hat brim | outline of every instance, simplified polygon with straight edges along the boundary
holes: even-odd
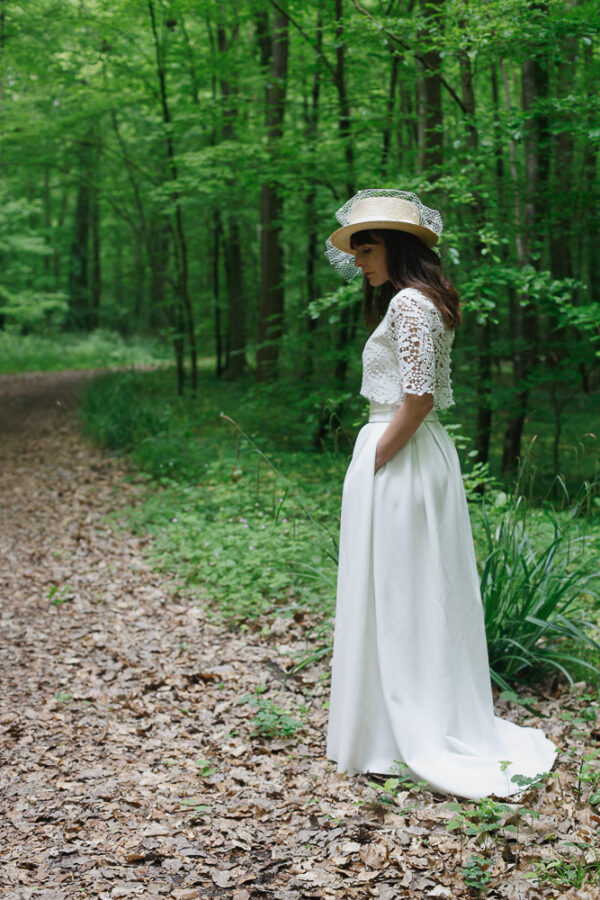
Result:
[[[344,252],[354,255],[355,251],[352,247],[350,241],[352,235],[358,232],[368,230],[397,230],[412,233],[422,240],[427,247],[431,248],[438,242],[439,236],[433,231],[427,227],[407,222],[374,220],[356,223],[342,227],[333,232],[329,239],[334,247]]]

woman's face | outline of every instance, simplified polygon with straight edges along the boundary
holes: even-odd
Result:
[[[387,268],[386,249],[384,244],[378,237],[373,236],[370,242],[362,244],[355,248],[355,265],[360,268],[372,287],[380,286],[391,280]]]

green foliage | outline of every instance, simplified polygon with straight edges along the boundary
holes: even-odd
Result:
[[[330,613],[335,595],[335,564],[340,494],[345,459],[325,457],[313,451],[274,449],[273,464],[253,442],[246,439],[219,415],[220,404],[226,401],[213,379],[207,379],[197,401],[171,400],[156,402],[160,375],[140,376],[131,374],[101,379],[87,392],[80,410],[88,432],[110,449],[128,450],[140,468],[158,481],[162,489],[130,512],[132,526],[152,532],[162,567],[175,570],[188,586],[208,585],[221,613],[247,627],[249,621],[272,611],[291,615],[299,604]],[[267,434],[279,431],[272,419],[269,397],[255,421],[265,421]],[[256,399],[243,404],[243,417],[255,415]],[[290,429],[289,444],[298,441]],[[296,424],[296,432],[301,435],[303,426]]]
[[[600,750],[594,750],[583,756],[577,776],[577,794],[582,801],[587,800],[592,805],[600,805]]]
[[[535,538],[528,528],[528,504],[523,496],[508,495],[494,512],[485,501],[481,506],[481,521],[486,553],[482,555],[480,579],[492,679],[505,690],[512,681],[538,677],[552,667],[573,682],[571,669],[582,664],[577,648],[587,646],[597,653],[600,647],[588,634],[592,624],[588,621],[589,598],[597,596],[600,575],[595,554],[585,552],[590,539],[583,537],[572,537],[568,521],[562,524],[550,510],[545,514],[552,533],[547,537],[542,535]]]
[[[212,762],[208,760],[199,760],[195,763],[199,770],[198,773],[199,777],[207,778],[216,773],[218,770],[216,766],[214,766]]]
[[[482,494],[487,490],[495,489],[499,486],[497,479],[491,474],[489,463],[483,463],[476,461],[477,451],[472,448],[472,441],[463,431],[459,423],[445,422],[446,415],[441,415],[446,429],[450,435],[463,461],[462,470],[463,483],[468,501],[472,502],[481,499]]]
[[[53,371],[73,369],[138,366],[150,366],[163,363],[170,358],[170,349],[154,338],[135,337],[127,338],[116,332],[104,329],[98,329],[92,332],[64,334],[60,335],[55,332],[23,335],[14,330],[0,331],[0,374],[36,371]]]
[[[296,710],[301,719],[294,718],[287,709],[277,706],[272,699],[261,696],[266,689],[265,685],[255,688],[255,693],[246,695],[239,700],[240,705],[246,703],[257,710],[253,723],[253,732],[258,736],[270,739],[285,739],[295,737],[302,727],[302,719],[307,709],[303,706]]]
[[[60,325],[64,320],[67,304],[67,294],[56,285],[50,286],[42,274],[53,251],[48,244],[46,237],[38,226],[41,210],[41,203],[22,197],[11,196],[8,186],[0,179],[0,259],[2,263],[0,278],[0,318],[19,323],[19,327],[27,329]]]
[[[522,807],[515,808],[508,804],[485,797],[473,808],[464,808],[461,804],[453,802],[446,804],[447,808],[455,812],[456,816],[448,821],[446,828],[450,831],[460,831],[468,836],[477,836],[482,834],[517,833],[521,818],[526,815],[536,815],[533,811]]]
[[[182,807],[189,809],[194,813],[193,817],[189,820],[189,824],[194,824],[198,822],[202,822],[203,817],[212,814],[212,807],[208,805],[200,803],[195,799],[191,798],[187,798],[180,801]]]
[[[600,887],[600,858],[597,851],[588,844],[581,842],[572,846],[580,851],[578,857],[574,853],[568,858],[561,857],[543,861],[536,865],[534,870],[527,873],[527,877],[539,884],[549,883],[561,888],[580,888]]]
[[[480,892],[485,892],[493,879],[493,875],[491,873],[492,863],[480,855],[474,853],[468,862],[461,870],[464,882],[467,887]]]
[[[73,600],[72,591],[71,587],[68,585],[64,585],[60,587],[57,585],[53,585],[50,589],[47,596],[53,606],[60,607],[63,603],[68,602]]]
[[[413,782],[411,773],[405,763],[398,761],[394,763],[394,770],[399,774],[386,778],[382,785],[378,782],[370,781],[369,786],[376,792],[376,803],[384,807],[397,805],[399,794],[405,795],[406,793],[417,794],[421,791],[427,788],[427,781],[421,781]]]

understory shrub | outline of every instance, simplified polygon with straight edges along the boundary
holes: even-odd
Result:
[[[587,646],[597,653],[600,646],[591,636],[594,626],[589,617],[591,599],[597,597],[600,575],[600,567],[597,555],[588,551],[591,538],[586,535],[572,536],[570,527],[574,521],[564,517],[561,521],[551,510],[544,512],[547,528],[540,528],[539,517],[535,538],[528,526],[527,500],[521,495],[502,495],[504,502],[493,518],[486,500],[480,506],[481,523],[486,549],[480,568],[480,581],[492,680],[506,690],[511,682],[530,680],[553,669],[559,671],[572,683],[572,668],[583,665],[593,670],[594,665],[582,659],[579,650]]]

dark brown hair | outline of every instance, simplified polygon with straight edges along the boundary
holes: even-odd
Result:
[[[365,292],[364,311],[368,327],[374,328],[385,315],[391,299],[401,288],[416,288],[432,301],[439,310],[446,325],[454,329],[461,321],[460,302],[457,292],[445,275],[438,255],[424,244],[417,236],[400,230],[380,229],[359,231],[351,236],[351,247],[356,248],[368,243],[381,243],[385,244],[387,268],[391,280],[378,288],[373,288],[366,278],[364,288]]]

